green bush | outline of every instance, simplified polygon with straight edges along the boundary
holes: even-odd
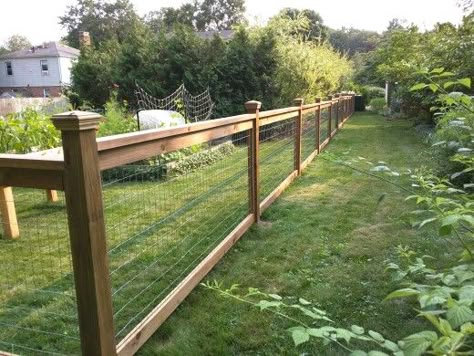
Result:
[[[5,153],[27,153],[57,147],[60,143],[60,132],[56,130],[49,117],[45,114],[28,107],[25,111],[19,113],[9,114],[5,118],[0,117],[0,152]]]
[[[105,120],[101,122],[98,132],[98,137],[107,136],[123,133],[132,132],[137,130],[137,122],[133,118],[127,111],[127,104],[125,101],[121,104],[117,99],[117,93],[114,91],[105,105]]]
[[[382,98],[375,98],[371,100],[370,99],[369,105],[371,109],[378,112],[383,111],[383,110],[386,105],[385,98],[381,97]]]

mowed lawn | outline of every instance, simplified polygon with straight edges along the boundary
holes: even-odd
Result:
[[[414,206],[404,201],[406,194],[393,186],[326,160],[322,156],[315,159],[304,172],[263,215],[262,224],[251,228],[205,279],[218,281],[229,287],[237,283],[243,288],[254,287],[284,296],[299,296],[316,303],[319,308],[326,310],[337,326],[346,327],[356,324],[378,331],[390,338],[396,340],[420,329],[423,323],[413,310],[414,305],[406,301],[384,302],[383,298],[396,287],[385,270],[386,261],[396,256],[395,246],[404,245],[435,256],[442,256],[443,244],[430,239],[429,231],[412,229],[408,221],[409,212]],[[340,348],[313,343],[295,348],[289,334],[285,330],[293,325],[270,314],[222,297],[202,287],[198,287],[140,351],[139,355],[202,355],[247,354],[271,355],[280,354],[344,354]],[[382,160],[401,171],[422,166],[430,167],[428,147],[414,129],[412,122],[405,120],[389,120],[374,113],[354,114],[328,146],[327,151],[347,158],[360,156],[375,162]]]

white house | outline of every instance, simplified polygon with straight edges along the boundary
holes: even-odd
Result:
[[[80,51],[76,49],[62,44],[58,42],[49,42],[42,45],[5,54],[0,56],[0,95],[5,92],[17,92],[26,96],[37,97],[47,97],[60,96],[62,87],[70,84],[71,78],[70,72],[73,61],[79,57]]]

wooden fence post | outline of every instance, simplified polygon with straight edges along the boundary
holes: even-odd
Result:
[[[89,356],[103,356],[116,355],[116,350],[113,321],[111,290],[104,218],[102,188],[96,137],[96,132],[101,116],[95,113],[73,111],[52,116],[52,120],[57,129],[61,130],[64,155],[64,185],[75,282],[82,354]]]
[[[0,186],[0,209],[2,217],[3,229],[4,233],[4,237],[8,239],[14,239],[19,237],[19,230],[14,200],[13,195],[12,188],[7,186]]]
[[[332,103],[333,98],[332,96],[328,96],[327,100],[330,101],[330,105],[328,115],[328,137],[331,137],[332,135],[332,117],[333,105],[333,101]]]
[[[253,121],[252,129],[250,130],[248,155],[249,159],[249,194],[250,212],[253,213],[255,223],[259,223],[260,219],[260,210],[259,187],[259,111],[261,107],[261,102],[255,101],[247,101],[245,104],[246,111],[250,114],[255,114],[255,118]]]
[[[298,176],[300,176],[302,171],[301,167],[302,159],[302,134],[303,124],[302,122],[303,118],[302,107],[304,102],[304,98],[295,98],[294,101],[295,106],[299,106],[298,114],[296,118],[295,137],[295,147],[294,162],[294,166]]]
[[[318,106],[315,112],[315,116],[316,134],[316,148],[318,155],[320,152],[320,130],[321,112],[321,108],[322,107]],[[321,103],[321,98],[317,97],[315,100],[316,103]]]
[[[338,94],[335,94],[334,98],[337,100],[335,105],[336,107],[336,125],[335,129],[337,130],[339,129],[339,125],[341,120],[340,119],[340,94],[336,93]]]
[[[56,190],[46,190],[46,196],[48,201],[51,202],[57,202],[58,200],[58,195]]]

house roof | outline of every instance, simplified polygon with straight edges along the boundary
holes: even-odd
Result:
[[[81,52],[79,50],[62,44],[58,42],[47,42],[42,45],[20,50],[0,55],[0,59],[16,59],[44,57],[56,57],[77,58]]]
[[[232,30],[212,30],[210,31],[204,31],[196,32],[197,36],[198,36],[204,39],[212,39],[215,34],[216,34],[224,40],[229,40],[233,38],[234,36],[234,31]]]

